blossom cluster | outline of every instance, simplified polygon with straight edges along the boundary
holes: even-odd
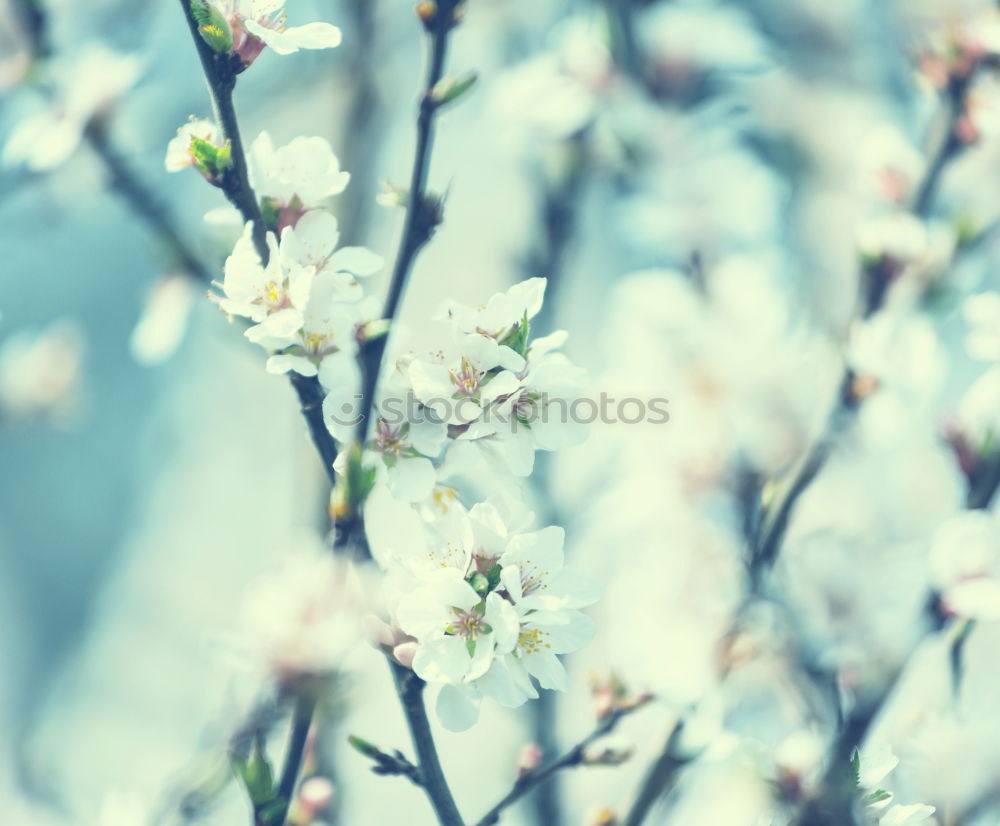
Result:
[[[441,310],[442,343],[433,353],[390,353],[388,374],[376,392],[381,404],[404,392],[417,401],[404,421],[389,421],[375,404],[372,424],[342,415],[361,397],[360,351],[375,320],[360,280],[380,270],[382,258],[364,247],[340,247],[337,219],[325,204],[345,189],[350,180],[325,139],[300,137],[277,149],[265,131],[249,145],[248,172],[267,229],[262,251],[253,222],[247,222],[225,263],[223,280],[211,297],[225,313],[246,321],[245,336],[267,352],[266,370],[317,378],[324,395],[324,420],[341,450],[335,468],[345,480],[334,494],[344,497],[354,462],[360,462],[372,484],[350,505],[360,507],[372,486],[383,486],[397,506],[415,514],[419,528],[406,542],[376,555],[385,575],[368,604],[377,643],[424,680],[441,686],[437,707],[440,720],[455,730],[471,726],[484,696],[513,707],[538,696],[534,681],[544,689],[564,689],[567,675],[558,657],[584,646],[592,634],[591,622],[580,610],[597,599],[594,585],[564,565],[563,530],[554,526],[529,531],[530,517],[518,498],[518,479],[531,474],[537,450],[555,450],[582,441],[579,425],[544,415],[547,405],[577,397],[587,378],[560,350],[568,335],[563,330],[534,339],[530,328],[542,305],[546,280],[529,278],[474,308],[450,301]],[[275,675],[286,684],[301,675],[334,673],[341,667],[354,625],[364,611],[352,585],[349,610],[335,611],[328,623],[316,621],[317,601],[336,598],[329,584],[354,581],[345,573],[322,573],[320,562],[306,564],[259,591],[260,610],[247,614]],[[192,119],[167,146],[166,169],[196,168],[209,182],[222,187],[230,163],[229,144],[214,122]],[[329,641],[319,632],[331,623],[339,630]],[[351,447],[363,432],[363,451]]]

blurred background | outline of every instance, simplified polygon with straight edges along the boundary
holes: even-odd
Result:
[[[872,751],[889,744],[901,762],[882,784],[903,804],[930,804],[941,826],[1000,823],[1000,701],[997,696],[999,533],[985,528],[952,540],[947,526],[992,503],[1000,308],[968,297],[996,289],[1000,19],[986,0],[705,0],[470,0],[448,57],[451,69],[478,72],[475,91],[441,116],[430,187],[447,193],[445,222],[414,268],[401,319],[415,342],[433,339],[425,321],[446,297],[473,304],[527,276],[551,279],[541,328],[570,330],[569,355],[591,372],[594,393],[671,400],[668,425],[592,425],[589,442],[542,463],[535,512],[566,527],[572,561],[604,583],[596,641],[569,660],[572,690],[513,712],[488,705],[477,728],[438,740],[461,809],[476,817],[511,785],[524,744],[567,747],[593,728],[594,704],[613,673],[633,695],[651,691],[657,699],[618,727],[612,746],[634,752],[621,767],[579,767],[505,816],[510,824],[612,823],[610,811],[625,813],[680,716],[697,715],[698,756],[658,791],[648,822],[711,825],[797,822],[822,790],[846,719]],[[188,116],[211,116],[201,69],[177,2],[0,0],[0,545],[0,808],[7,823],[246,822],[245,803],[233,786],[210,795],[247,694],[233,637],[242,593],[308,531],[316,531],[328,490],[291,393],[189,277],[192,259],[216,276],[240,229],[204,217],[225,203],[197,174],[164,171],[165,146]],[[327,137],[352,181],[333,204],[344,239],[392,258],[400,214],[375,202],[384,182],[408,178],[424,37],[408,0],[290,0],[290,23],[327,20],[344,30],[341,48],[280,57],[268,51],[240,78],[236,102],[244,137],[268,130],[278,146],[301,134]],[[342,741],[354,732],[390,748],[409,748],[401,714],[378,654],[359,655],[322,758],[338,792],[324,823],[433,823],[420,792],[400,778],[378,778]],[[754,559],[753,548],[817,441],[825,450],[789,517],[773,560]],[[144,814],[109,815],[109,792],[145,802]],[[949,590],[970,580],[987,587],[972,601]]]

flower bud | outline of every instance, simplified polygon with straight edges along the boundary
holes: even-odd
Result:
[[[401,665],[407,668],[412,668],[413,659],[417,650],[417,642],[404,642],[394,647],[392,652],[395,660]]]
[[[523,778],[536,769],[540,764],[543,756],[542,751],[536,743],[532,742],[525,745],[521,752],[518,763],[518,779]]]
[[[305,822],[311,822],[317,817],[327,812],[332,804],[335,797],[335,788],[332,782],[326,777],[314,776],[303,782],[299,790],[297,805],[298,813]]]

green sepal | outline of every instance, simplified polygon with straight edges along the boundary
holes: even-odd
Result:
[[[351,508],[351,512],[356,512],[368,497],[375,485],[377,471],[375,467],[366,467],[363,461],[363,451],[356,445],[351,446],[347,460],[347,466],[343,482],[345,498]]]
[[[530,326],[526,311],[523,317],[499,342],[500,345],[508,347],[516,352],[522,357],[526,358],[528,354],[528,341]]]
[[[859,750],[855,748],[851,757],[850,764],[853,780],[855,787],[860,786],[860,771],[861,767]]]
[[[373,759],[377,758],[381,755],[381,751],[373,744],[355,735],[348,735],[348,742],[354,749],[364,756]]]
[[[190,8],[193,16],[198,25],[198,31],[203,40],[216,52],[220,54],[230,53],[234,45],[231,27],[225,17],[214,5],[204,0],[191,0]]]
[[[447,75],[437,82],[430,92],[430,100],[439,107],[456,101],[466,94],[475,84],[478,78],[477,73],[469,71],[459,76]]]
[[[470,577],[468,581],[471,587],[481,596],[485,596],[490,590],[489,578],[480,573],[476,572]]]
[[[248,760],[239,755],[232,755],[231,759],[234,770],[242,782],[255,809],[274,800],[278,794],[275,786],[273,769],[264,752],[264,746],[260,739],[257,739]]]
[[[229,141],[219,146],[196,136],[192,136],[190,149],[196,168],[210,180],[219,180],[231,164],[231,148]]]
[[[280,217],[281,205],[276,199],[269,197],[265,197],[260,200],[261,212],[265,225],[268,229],[273,231],[276,229],[278,221]]]
[[[873,791],[864,797],[863,802],[865,805],[869,805],[885,801],[891,798],[893,796],[887,791],[881,788]]]

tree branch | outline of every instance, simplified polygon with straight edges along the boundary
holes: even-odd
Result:
[[[561,756],[545,765],[518,778],[510,791],[477,822],[474,826],[492,826],[499,821],[502,812],[537,787],[543,784],[561,770],[585,764],[586,750],[593,742],[611,733],[622,719],[643,706],[646,702],[640,702],[630,706],[613,709],[601,718],[594,730]]]
[[[418,253],[430,239],[441,220],[440,205],[437,200],[429,197],[426,188],[433,144],[435,120],[441,104],[433,98],[433,91],[443,77],[450,31],[455,25],[455,15],[462,0],[438,0],[431,18],[423,21],[430,38],[430,50],[426,78],[420,100],[417,124],[417,140],[410,180],[402,238],[391,276],[381,318],[390,322],[395,319],[408,277]],[[362,384],[361,399],[362,417],[357,428],[357,442],[364,444],[370,431],[378,379],[389,336],[388,332],[365,344],[361,353]]]
[[[751,548],[750,567],[755,587],[777,558],[785,533],[798,500],[823,468],[831,453],[835,440],[853,419],[860,402],[853,392],[855,375],[850,366],[845,366],[840,381],[838,393],[822,434],[797,467],[781,498],[771,510],[772,517],[762,520],[763,526]],[[948,166],[965,146],[955,132],[964,110],[964,102],[976,73],[973,69],[965,75],[953,77],[944,93],[943,128],[924,175],[917,188],[909,209],[912,215],[922,220],[929,218],[940,182]],[[866,288],[860,312],[862,318],[868,318],[882,306],[891,280],[891,274],[884,265],[877,264],[866,273],[869,283]],[[985,471],[988,477],[983,491],[970,492],[970,501],[981,501],[985,492],[990,499],[1000,483],[1000,466]]]
[[[441,826],[465,826],[441,768],[423,699],[424,682],[413,672],[388,658],[394,681],[403,707],[417,759],[420,782],[433,808]]]
[[[250,185],[248,167],[233,101],[236,78],[243,65],[235,55],[216,53],[202,38],[191,9],[190,0],[179,0],[203,68],[215,117],[224,137],[230,143],[231,163],[222,176],[220,187],[229,201],[240,213],[244,221],[251,223],[254,243],[262,262],[266,267],[269,257],[266,227],[257,197]],[[289,380],[296,393],[313,442],[324,465],[324,469],[331,484],[337,483],[332,461],[337,457],[337,446],[323,419],[322,406],[324,393],[317,377],[304,377],[290,371]]]
[[[171,215],[135,172],[129,166],[112,142],[107,132],[107,126],[102,120],[96,119],[84,131],[85,138],[110,175],[112,186],[147,223],[163,237],[170,251],[187,273],[207,285],[212,279],[212,272],[193,251],[183,238]]]
[[[683,730],[683,722],[678,722],[671,731],[659,756],[650,768],[640,786],[635,800],[622,822],[622,826],[641,826],[655,803],[665,795],[673,785],[681,769],[688,763],[690,758],[678,755],[678,746]]]

